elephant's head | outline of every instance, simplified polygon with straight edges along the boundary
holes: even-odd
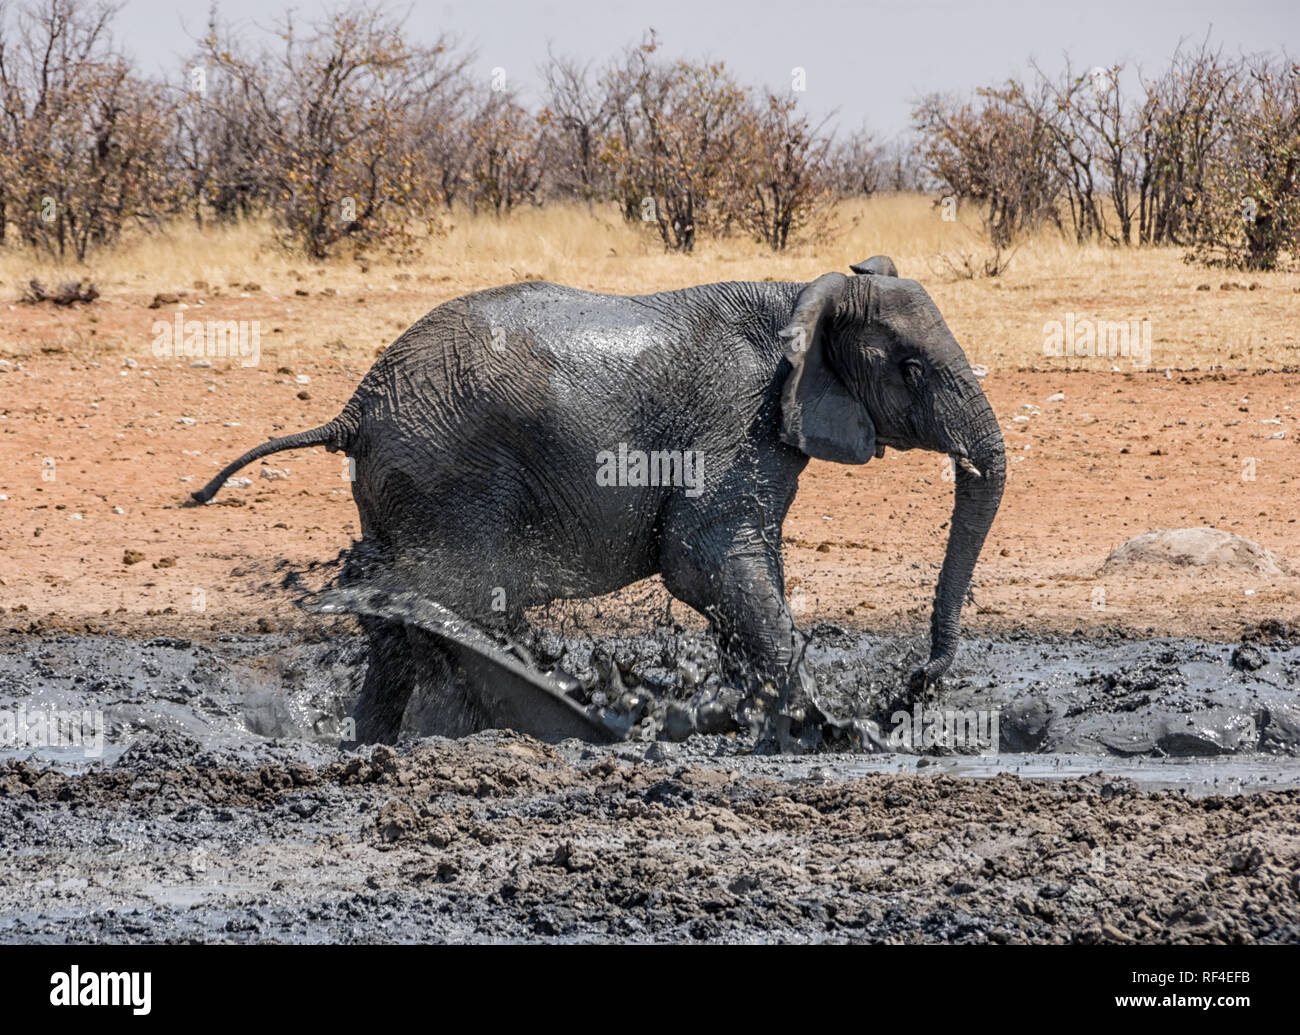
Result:
[[[937,586],[931,625],[931,650],[928,663],[912,674],[913,690],[944,673],[956,651],[961,607],[980,551],[1000,503],[1006,472],[1004,445],[998,422],[965,356],[926,291],[915,281],[900,279],[890,258],[878,256],[851,267],[858,276],[828,273],[807,286],[799,293],[788,325],[782,331],[791,368],[782,390],[782,441],[809,456],[844,463],[864,463],[887,448],[923,448],[950,455],[955,469],[955,502],[944,562]]]

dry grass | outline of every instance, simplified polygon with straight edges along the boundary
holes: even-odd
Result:
[[[702,242],[694,255],[666,254],[649,228],[626,224],[611,207],[554,206],[520,211],[505,217],[457,215],[445,235],[429,240],[418,261],[336,261],[315,265],[276,246],[267,224],[198,229],[187,222],[135,239],[80,266],[58,266],[19,249],[0,252],[0,300],[6,303],[0,327],[0,352],[23,355],[40,343],[75,352],[141,352],[157,312],[143,308],[155,293],[187,291],[186,305],[203,304],[222,318],[261,319],[294,354],[335,342],[335,350],[366,355],[437,303],[472,290],[521,279],[543,279],[597,291],[639,293],[723,280],[806,280],[877,253],[892,255],[903,274],[924,282],[973,361],[997,368],[1131,367],[1127,360],[1050,358],[1043,355],[1044,324],[1067,319],[1150,320],[1155,368],[1292,366],[1300,355],[1300,274],[1243,274],[1188,266],[1177,249],[1123,249],[1075,245],[1048,231],[1021,245],[1001,277],[964,279],[953,272],[968,261],[978,268],[991,253],[968,216],[946,223],[930,200],[913,196],[884,196],[841,205],[821,237],[777,255],[744,238]],[[33,276],[51,285],[72,276],[93,279],[105,297],[90,310],[52,312],[10,305]],[[1222,289],[1224,282],[1241,283],[1242,289]]]

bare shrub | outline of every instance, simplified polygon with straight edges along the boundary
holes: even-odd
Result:
[[[425,47],[408,43],[402,21],[389,15],[382,7],[356,6],[333,13],[300,34],[290,20],[281,27],[282,50],[248,59],[213,33],[204,40],[205,58],[215,71],[232,79],[234,94],[251,102],[246,116],[257,123],[257,136],[265,142],[264,158],[258,169],[287,239],[315,259],[325,258],[341,240],[349,239],[357,250],[374,245],[401,251],[433,199],[428,184],[418,180],[412,146],[417,118],[430,99],[463,73],[465,59],[455,55],[447,37]]]
[[[128,224],[155,220],[174,205],[175,190],[167,166],[158,160],[168,147],[168,104],[162,87],[135,76],[127,60],[114,49],[108,25],[115,8],[69,0],[41,0],[16,7],[0,2],[0,192],[0,243],[13,238],[50,254],[83,260],[91,247],[115,242]]]
[[[938,180],[942,188],[956,197],[973,201],[979,206],[985,228],[995,247],[1006,247],[1016,236],[1055,217],[1055,204],[1060,188],[1058,168],[1052,148],[1052,134],[1042,113],[1048,99],[1042,95],[1032,98],[1015,88],[1004,91],[981,90],[979,103],[961,103],[935,94],[925,99],[914,109],[913,121],[923,140],[922,154],[926,169]]]

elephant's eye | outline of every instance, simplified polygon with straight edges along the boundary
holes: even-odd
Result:
[[[925,380],[924,367],[920,360],[910,358],[904,360],[901,365],[905,382],[911,389],[919,389]]]

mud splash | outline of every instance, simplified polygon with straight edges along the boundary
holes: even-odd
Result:
[[[1300,646],[1280,637],[1233,644],[1196,641],[1017,637],[968,640],[949,676],[923,701],[905,701],[899,690],[922,645],[908,638],[872,636],[821,623],[812,630],[806,656],[822,697],[837,714],[875,722],[898,754],[990,758],[1009,755],[1096,759],[1153,758],[1288,760],[1300,756]],[[206,748],[255,749],[276,739],[327,752],[338,742],[365,669],[365,639],[338,631],[317,643],[284,635],[223,636],[209,642],[173,638],[136,641],[84,635],[12,640],[0,650],[0,716],[91,712],[103,717],[103,760],[111,762],[142,734],[180,732]],[[690,740],[696,749],[738,757],[753,751],[754,735],[734,722],[738,693],[722,683],[712,641],[702,633],[664,625],[648,635],[595,637],[536,630],[520,649],[563,688],[574,706],[622,730],[631,745]],[[0,757],[35,757],[52,763],[76,764],[89,756],[80,748],[10,739],[0,744]],[[428,702],[416,698],[406,712],[403,735],[425,736]]]

